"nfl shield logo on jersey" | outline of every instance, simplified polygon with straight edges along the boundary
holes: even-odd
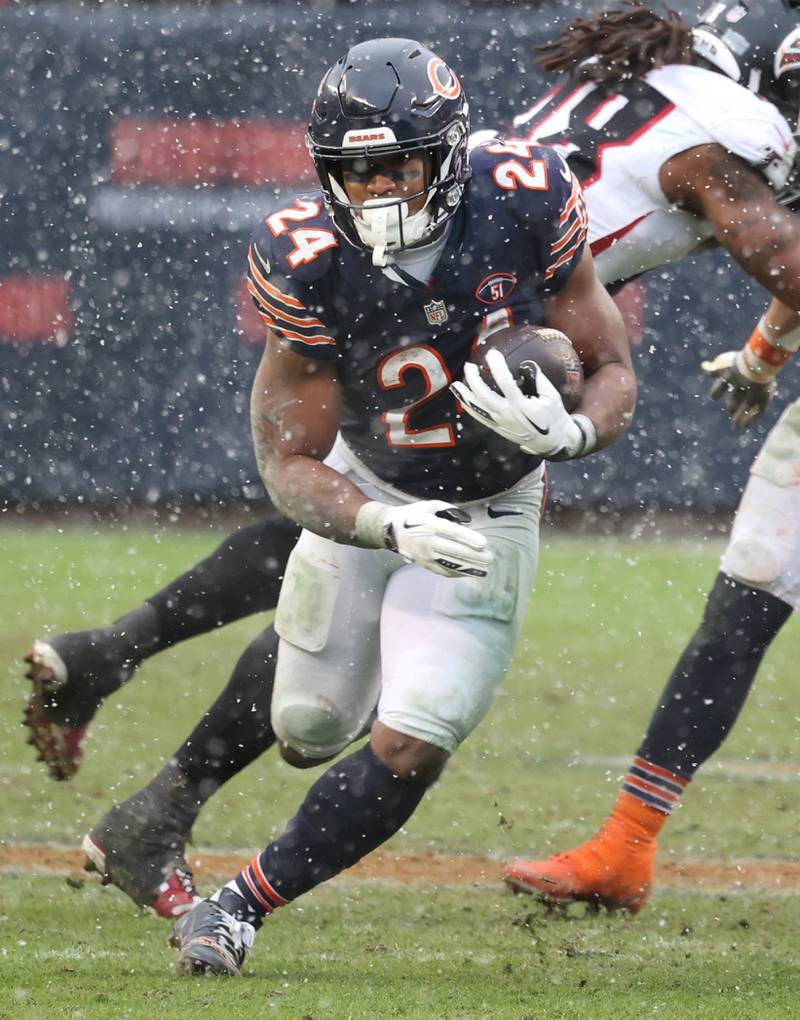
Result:
[[[424,306],[425,315],[429,324],[434,326],[443,324],[448,319],[448,313],[444,301],[440,300],[434,300]]]

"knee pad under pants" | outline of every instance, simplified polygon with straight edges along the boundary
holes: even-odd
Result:
[[[498,497],[508,513],[490,518],[485,504],[469,506],[474,528],[486,534],[497,556],[488,578],[445,578],[405,561],[395,553],[337,544],[305,531],[289,560],[275,625],[281,638],[272,708],[272,724],[280,740],[311,758],[337,753],[362,732],[377,704],[378,718],[392,728],[452,752],[483,717],[509,663],[533,586],[538,550],[538,517],[542,493],[541,480],[536,476],[523,490]]]
[[[767,592],[795,607],[800,599],[800,401],[796,401],[787,408],[768,436],[754,464],[735,518],[730,539],[721,561],[721,570],[744,584]]]

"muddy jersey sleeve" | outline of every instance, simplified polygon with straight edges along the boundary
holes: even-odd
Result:
[[[291,218],[294,208],[268,215],[252,234],[247,255],[247,287],[262,320],[291,350],[304,356],[322,360],[333,360],[337,355],[335,317],[326,296],[326,277],[330,264],[330,251],[339,244],[333,231],[317,224],[297,226]]]

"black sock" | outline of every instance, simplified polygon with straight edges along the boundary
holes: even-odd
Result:
[[[109,626],[85,631],[67,632],[54,636],[49,642],[65,663],[68,678],[67,683],[53,691],[46,705],[48,716],[59,725],[81,726],[89,722],[104,699],[117,690],[128,680],[141,662],[159,649],[159,628],[156,612],[150,605],[144,603]]]
[[[275,608],[286,563],[300,533],[298,526],[282,517],[273,517],[230,534],[212,554],[146,601],[157,613],[159,650],[255,613]]]
[[[235,912],[239,918],[257,924],[276,907],[290,901],[354,864],[397,832],[418,806],[429,783],[398,777],[378,758],[368,744],[331,766],[312,786],[300,808],[281,836],[267,846],[226,888],[238,890],[241,902]]]
[[[270,721],[270,712],[278,639],[271,625],[251,643],[239,659],[225,688],[172,759],[196,792],[201,804],[206,801],[217,789],[258,757],[274,743],[275,737]]]
[[[272,609],[276,604],[286,563],[299,534],[299,527],[280,516],[233,533],[207,558],[152,597],[108,627],[59,635],[49,640],[66,664],[69,681],[52,694],[46,707],[49,716],[60,725],[87,726],[104,700],[129,680],[138,666],[148,657],[183,640],[196,636],[251,614]]]
[[[661,697],[644,740],[637,753],[639,757],[688,779],[720,746],[730,731],[745,701],[765,652],[792,611],[792,607],[775,596],[747,586],[720,572],[707,599],[703,621],[679,660]]]

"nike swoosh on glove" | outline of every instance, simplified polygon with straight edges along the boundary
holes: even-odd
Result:
[[[470,515],[462,509],[441,500],[428,500],[394,507],[375,500],[365,504],[359,510],[356,520],[356,537],[367,547],[384,547],[396,552],[408,560],[447,577],[485,577],[494,559],[494,554],[485,536],[465,526],[471,521]]]
[[[526,396],[519,388],[500,351],[492,350],[487,353],[485,362],[501,393],[496,392],[481,377],[478,366],[469,362],[464,365],[464,381],[451,383],[450,389],[462,403],[466,412],[477,421],[519,447],[525,452],[549,459],[568,459],[587,452],[588,438],[582,427],[566,410],[557,390],[535,362],[534,395]]]

